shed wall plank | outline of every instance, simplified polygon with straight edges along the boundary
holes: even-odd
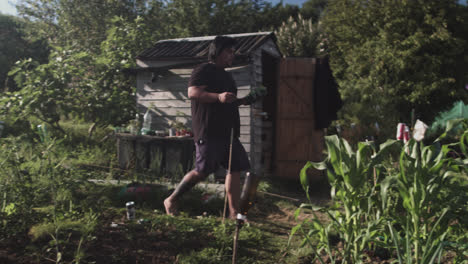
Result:
[[[181,104],[177,107],[158,107],[158,105],[155,105],[151,112],[152,112],[154,116],[173,116],[182,115],[191,116],[191,109],[190,104]],[[246,108],[239,108],[239,113],[241,117],[246,117],[250,116],[250,109]],[[153,101],[141,101],[141,103],[139,107],[143,106],[145,107],[140,109],[145,109],[150,106]],[[178,101],[174,101],[175,104]]]
[[[150,92],[146,93],[143,97],[138,98],[138,102],[142,101],[144,99],[145,101],[156,100],[186,100],[188,99],[186,91],[182,92],[183,91],[171,92],[164,91],[160,92]]]
[[[173,115],[175,116],[157,116],[153,118],[153,122],[155,127],[158,129],[168,128],[171,121],[175,121],[176,120],[185,124],[188,124],[188,126],[191,126],[191,117],[189,116],[179,116]],[[251,129],[250,126],[250,117],[242,117],[241,115],[240,119],[241,127],[242,130],[242,127],[249,127],[249,131]],[[248,128],[243,128],[246,129]]]

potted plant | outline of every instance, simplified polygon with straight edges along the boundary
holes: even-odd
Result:
[[[183,131],[186,131],[186,127],[182,122],[178,121],[173,121],[175,122],[171,122],[171,130],[172,128],[175,132],[175,135],[178,136],[182,136],[186,133]]]

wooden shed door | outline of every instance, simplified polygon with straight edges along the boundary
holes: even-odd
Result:
[[[314,130],[314,117],[313,106],[314,82],[316,62],[315,58],[286,58],[281,60],[280,65],[279,84],[277,96],[277,111],[276,130],[275,175],[282,178],[299,179],[299,175],[300,171],[307,161],[318,161],[322,159],[323,141],[323,130]],[[317,171],[312,172],[312,177],[320,175]]]

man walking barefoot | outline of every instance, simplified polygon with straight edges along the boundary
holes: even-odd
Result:
[[[196,152],[196,158],[195,169],[186,174],[172,194],[163,201],[167,214],[172,215],[176,214],[177,202],[181,196],[192,188],[199,182],[206,178],[209,174],[214,172],[221,166],[227,169],[229,160],[230,134],[232,129],[234,134],[232,145],[231,170],[226,176],[225,185],[229,206],[230,218],[235,219],[239,210],[240,190],[240,172],[250,170],[250,164],[245,150],[239,140],[240,132],[240,120],[238,106],[242,104],[251,104],[253,99],[248,97],[237,99],[237,88],[231,74],[224,69],[231,66],[234,58],[234,51],[235,39],[224,36],[217,36],[210,45],[208,57],[209,62],[201,64],[193,70],[188,86],[188,96],[191,100],[192,122]]]

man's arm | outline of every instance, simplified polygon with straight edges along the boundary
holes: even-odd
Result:
[[[207,86],[203,85],[204,86],[192,86],[188,87],[188,95],[189,99],[196,100],[203,103],[213,103],[217,102],[226,103],[231,103],[237,100],[235,94],[229,92],[219,93],[221,94],[216,93],[212,93],[205,91],[205,90]]]

